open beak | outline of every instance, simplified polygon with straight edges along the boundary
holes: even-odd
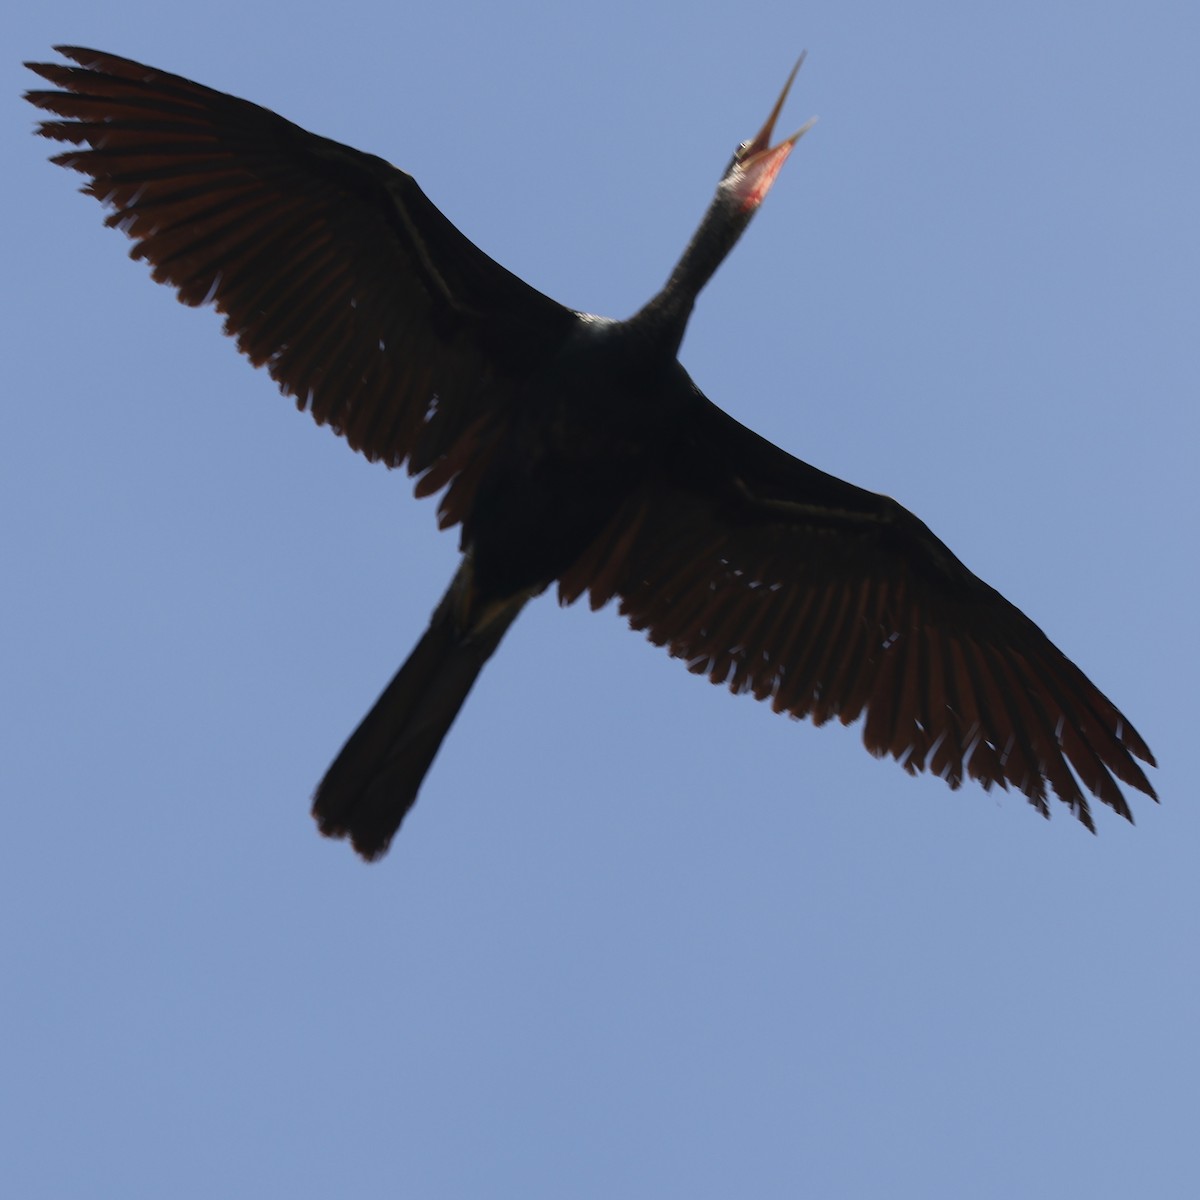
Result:
[[[812,118],[791,136],[772,146],[771,141],[775,125],[793,82],[805,58],[803,52],[793,68],[766,122],[752,141],[744,144],[735,161],[730,180],[734,196],[743,212],[752,212],[762,202],[795,144],[815,124],[816,118]]]
[[[796,132],[776,145],[771,146],[771,140],[775,126],[795,78],[805,59],[807,52],[802,52],[791,72],[777,100],[766,121],[758,133],[746,146],[741,159],[744,167],[758,155],[767,154],[778,157],[775,166],[777,170],[798,140],[811,128],[816,121],[815,117],[811,118]]]

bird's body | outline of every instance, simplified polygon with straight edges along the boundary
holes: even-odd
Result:
[[[32,91],[30,101],[56,115],[39,132],[73,146],[54,160],[90,176],[86,190],[115,209],[110,218],[187,304],[216,303],[243,352],[270,371],[286,392],[369,457],[416,473],[418,496],[441,492],[440,524],[460,526],[463,561],[421,641],[337,758],[315,793],[314,812],[324,833],[347,837],[369,859],[385,852],[476,677],[525,603],[556,582],[564,603],[588,593],[594,608],[616,597],[629,622],[703,674],[800,718],[864,720],[866,747],[957,785],[965,777],[1018,788],[1044,813],[1052,790],[1091,828],[1086,791],[1130,817],[1116,780],[1154,795],[1135,759],[1154,760],[1128,721],[1028,618],[970,572],[922,522],[894,501],[834,478],[775,447],[713,405],[676,358],[696,297],[748,224],[803,130],[774,146],[770,139],[787,87],[759,134],[736,151],[704,218],[664,288],[628,321],[614,321],[564,308],[496,264],[447,222],[410,177],[383,161],[314,135],[255,105],[115,56],[60,47],[78,66],[30,64],[61,91]]]
[[[533,587],[540,592],[577,560],[632,493],[673,456],[673,436],[686,422],[699,397],[682,367],[628,323],[587,318],[518,393],[513,418],[502,431],[491,469],[482,477],[468,515],[463,519],[463,543],[472,547],[477,585],[487,594],[510,594]]]

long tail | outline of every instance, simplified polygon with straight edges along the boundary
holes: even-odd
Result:
[[[423,637],[340,752],[315,792],[312,811],[323,835],[349,838],[355,850],[368,861],[382,857],[412,804],[442,742],[478,676],[528,597],[522,596],[474,621],[469,620],[470,560],[466,561],[457,573]]]

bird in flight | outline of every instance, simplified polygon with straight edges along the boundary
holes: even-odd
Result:
[[[305,131],[265,108],[127,59],[79,47],[56,48],[68,62],[26,64],[56,90],[31,90],[26,98],[49,115],[37,132],[67,147],[52,160],[87,177],[83,190],[111,209],[106,223],[134,239],[133,253],[187,305],[215,304],[242,354],[269,371],[284,392],[369,459],[409,470],[419,497],[440,493],[439,525],[460,527],[461,563],[424,636],[335,759],[315,793],[312,811],[323,834],[347,838],[368,861],[384,855],[476,677],[526,603],[556,583],[562,604],[587,596],[593,610],[615,598],[629,624],[708,679],[817,724],[862,719],[866,749],[959,786],[964,778],[1018,790],[1046,816],[1051,792],[1092,830],[1088,793],[1132,821],[1120,783],[1155,797],[1139,762],[1155,761],[1131,723],[1029,618],[966,568],[923,522],[892,499],[839,480],[777,448],[707,400],[676,358],[696,297],[745,230],[807,126],[775,143],[773,131],[800,62],[758,133],[734,152],[705,215],[663,288],[628,320],[607,319],[561,306],[496,263],[446,220],[409,175],[378,158]]]

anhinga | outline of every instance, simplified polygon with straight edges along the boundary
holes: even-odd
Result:
[[[440,525],[461,525],[462,562],[421,641],[333,763],[316,792],[313,811],[323,833],[347,837],[368,860],[384,854],[476,676],[524,605],[556,581],[563,604],[588,593],[593,609],[616,597],[627,620],[698,673],[818,724],[864,717],[866,748],[959,785],[963,778],[1018,788],[1045,815],[1050,789],[1091,829],[1087,790],[1128,819],[1130,811],[1116,780],[1155,796],[1136,758],[1154,764],[1147,745],[1113,704],[1019,610],[970,572],[920,520],[893,500],[858,488],[795,459],[740,424],[702,395],[675,357],[697,295],[745,229],[804,129],[774,145],[773,130],[796,69],[759,134],[736,150],[702,222],[664,288],[628,321],[608,320],[562,307],[496,264],[447,221],[408,175],[379,159],[315,135],[256,105],[120,57],[60,46],[73,65],[29,64],[58,90],[29,92],[30,102],[59,118],[41,123],[40,134],[72,146],[53,160],[91,178],[84,190],[113,210],[106,222],[130,235],[140,258],[189,305],[216,304],[239,348],[304,408],[368,457],[416,474],[418,496],[441,491]]]

